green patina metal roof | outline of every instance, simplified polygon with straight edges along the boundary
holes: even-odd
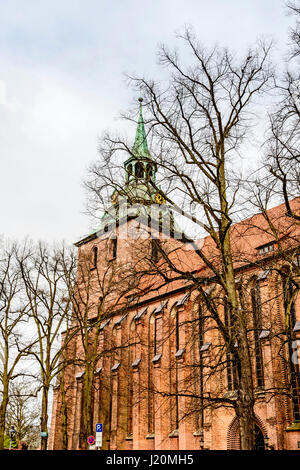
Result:
[[[142,104],[143,98],[139,98],[140,105],[139,116],[135,140],[132,150],[133,155],[137,158],[145,158],[150,159],[150,153],[148,147],[147,140],[144,123],[142,111]]]
[[[179,234],[183,233],[174,219],[174,215],[170,207],[163,205],[158,207],[155,213],[155,195],[157,191],[142,178],[133,178],[125,184],[124,188],[120,191],[115,187],[111,197],[118,196],[118,198],[103,215],[99,227],[90,234],[75,244],[77,246],[87,242],[101,235],[106,227],[114,227],[121,221],[119,207],[121,204],[125,215],[130,218],[144,216],[148,225],[149,215],[152,220],[156,220],[163,230],[165,229],[167,233]],[[140,160],[149,160],[153,170],[152,177],[155,182],[156,164],[151,158],[147,142],[142,110],[142,103],[143,99],[139,98],[140,105],[139,108],[139,116],[134,144],[132,148],[132,154],[128,160],[124,162],[125,170],[129,162]],[[144,162],[141,162],[145,168]]]

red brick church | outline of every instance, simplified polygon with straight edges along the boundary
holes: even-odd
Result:
[[[75,243],[78,248],[78,266],[88,264],[88,277],[93,299],[88,312],[90,342],[97,329],[97,357],[93,370],[91,397],[93,430],[96,423],[103,423],[103,450],[159,450],[240,449],[239,424],[233,406],[235,398],[234,362],[228,350],[224,349],[218,329],[206,311],[205,296],[214,298],[225,326],[230,324],[225,302],[220,300],[220,293],[211,272],[196,255],[196,248],[201,249],[211,258],[215,256],[214,241],[208,236],[194,243],[184,235],[160,193],[152,190],[148,182],[155,181],[157,166],[151,158],[147,143],[141,110],[135,142],[130,156],[124,164],[125,184],[123,193],[113,193],[111,209],[107,211],[98,230]],[[300,225],[288,216],[283,203],[264,214],[257,214],[232,226],[231,237],[235,261],[236,283],[241,285],[251,342],[253,381],[255,389],[255,445],[257,449],[300,449],[300,309],[299,278],[300,256],[299,245]],[[64,380],[68,449],[80,449],[87,436],[82,436],[83,402],[85,368],[78,359],[66,366]],[[50,435],[48,449],[62,449],[63,432],[62,389],[59,382],[54,390]],[[191,273],[204,281],[201,295],[187,276],[176,276],[163,267],[164,259],[157,248],[157,241],[162,243],[173,263],[186,273]],[[78,333],[68,346],[68,358],[83,358],[82,334]],[[104,277],[113,272],[118,282],[103,294]],[[300,197],[291,201],[293,212],[300,214]],[[83,291],[86,300],[86,285],[78,274],[78,292]],[[288,282],[281,281],[284,268],[288,273]],[[126,290],[123,283],[132,279],[132,286]],[[290,313],[287,321],[287,305]]]

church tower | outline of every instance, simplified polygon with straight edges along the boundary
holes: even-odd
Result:
[[[182,232],[174,220],[174,216],[172,211],[169,206],[165,204],[165,200],[162,193],[157,186],[157,164],[152,158],[148,147],[147,138],[143,116],[142,104],[143,98],[139,97],[139,115],[134,143],[129,157],[124,163],[124,184],[115,189],[111,196],[111,206],[107,209],[102,218],[100,226],[93,234],[100,237],[103,232],[109,232],[119,225],[127,220],[139,217],[143,224],[150,226],[173,237],[178,238],[182,238]]]

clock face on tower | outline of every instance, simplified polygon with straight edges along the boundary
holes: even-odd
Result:
[[[164,198],[161,193],[157,192],[155,195],[155,202],[159,204],[164,204],[166,202]]]
[[[118,201],[119,196],[117,192],[114,192],[112,196],[111,197],[112,204],[116,204]]]

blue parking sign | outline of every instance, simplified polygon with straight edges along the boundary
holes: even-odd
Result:
[[[96,423],[96,432],[102,432],[103,426],[103,424],[102,423],[98,423],[97,425]]]

